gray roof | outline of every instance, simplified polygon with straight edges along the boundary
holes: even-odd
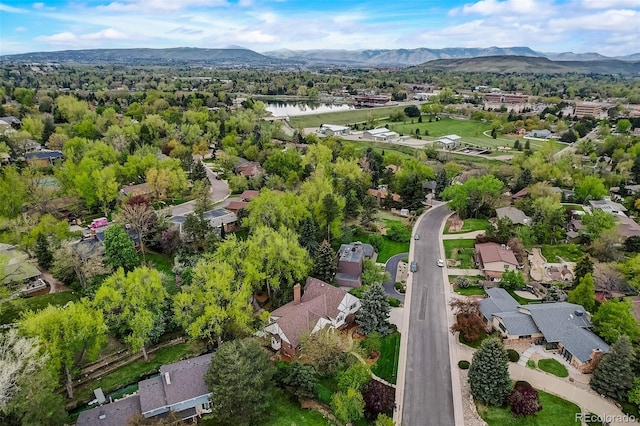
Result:
[[[210,393],[204,381],[204,376],[210,364],[213,354],[206,354],[201,356],[160,367],[160,376],[152,378],[139,382],[139,390],[141,410],[144,413],[181,402],[205,395]],[[167,384],[165,372],[169,374],[169,384]]]
[[[536,334],[540,332],[531,316],[518,312],[503,312],[494,314],[495,317],[501,318],[507,330],[508,334],[515,336],[523,336]]]
[[[517,224],[528,225],[531,223],[531,219],[522,211],[514,207],[510,206],[508,207],[500,208],[496,209],[496,214],[499,219],[506,217],[510,219],[512,223]]]
[[[555,303],[549,303],[535,304],[522,306],[522,308],[530,313],[538,327],[544,335],[548,342],[559,342],[567,325],[576,326],[582,328],[592,327],[593,325],[589,320],[583,307],[579,305],[566,302],[557,302]]]
[[[97,407],[81,412],[76,422],[76,426],[124,426],[128,424],[128,420],[136,414],[141,414],[140,398],[137,394],[114,402]]]
[[[480,309],[483,315],[490,321],[492,320],[492,316],[498,313],[513,312],[517,311],[518,303],[507,291],[501,288],[490,288],[485,290],[489,297],[480,301]]]
[[[576,327],[571,327],[564,330],[561,340],[562,345],[574,356],[582,362],[585,362],[591,359],[591,354],[594,349],[603,351],[605,353],[609,353],[610,346],[594,333],[587,329]]]
[[[338,254],[340,261],[355,262],[359,262],[363,256],[368,258],[372,257],[375,251],[372,245],[359,242],[354,242],[347,244],[342,244],[338,252]]]

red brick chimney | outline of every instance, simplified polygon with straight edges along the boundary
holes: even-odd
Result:
[[[301,301],[301,287],[299,283],[298,283],[293,286],[294,295],[294,301],[293,299],[294,304],[299,304]]]

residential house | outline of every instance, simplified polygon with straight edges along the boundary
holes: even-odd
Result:
[[[248,178],[253,178],[264,173],[264,170],[261,165],[257,162],[246,162],[239,165],[234,168],[234,172],[237,174],[240,174]]]
[[[120,188],[119,193],[126,197],[132,196],[143,195],[148,195],[152,192],[150,188],[147,183],[143,183],[137,184],[126,185]]]
[[[213,228],[220,228],[224,227],[224,232],[231,232],[235,230],[238,218],[236,213],[223,208],[210,210],[203,213],[204,218],[206,219]],[[180,215],[174,216],[169,219],[173,226],[177,228],[181,235],[184,233],[183,226],[187,219],[187,216]]]
[[[616,215],[617,222],[616,229],[620,236],[624,239],[628,238],[632,236],[640,236],[640,225],[633,219],[626,216]]]
[[[271,336],[271,345],[274,350],[279,350],[287,356],[293,356],[300,343],[300,337],[306,333],[314,333],[326,327],[333,328],[338,328],[354,320],[354,314],[361,308],[360,300],[347,292],[324,282],[318,279],[309,277],[306,281],[303,295],[299,284],[294,285],[294,300],[271,312],[268,324],[263,331]]]
[[[338,285],[348,287],[359,287],[363,284],[361,279],[365,258],[375,258],[376,254],[374,248],[369,244],[364,244],[360,242],[354,242],[349,244],[342,244],[337,254],[338,260],[338,268],[335,279]]]
[[[181,421],[192,421],[211,411],[211,395],[204,380],[204,376],[210,365],[213,354],[206,354],[201,356],[159,367],[159,375],[139,382],[137,394],[126,398],[81,412],[75,426],[126,426],[130,418],[137,414],[141,414],[146,418],[160,418],[170,412],[174,412]]]
[[[7,244],[0,244],[0,256],[9,259],[5,266],[0,284],[4,286],[11,286],[15,288],[19,288],[20,294],[29,295],[47,288],[47,284],[42,278],[42,274],[34,264],[29,262],[27,254],[17,249],[15,246]]]
[[[37,151],[29,152],[25,154],[25,160],[31,165],[35,167],[44,167],[53,166],[56,161],[64,159],[63,153],[59,151],[51,150],[43,150]]]
[[[248,206],[248,202],[246,201],[245,201],[234,200],[229,202],[229,203],[226,207],[226,209],[236,214],[237,215],[239,211],[244,209]]]
[[[475,244],[475,256],[476,262],[486,278],[490,280],[499,280],[504,272],[515,270],[519,264],[512,250],[505,244],[499,244],[491,242]]]
[[[10,163],[11,159],[10,154],[5,152],[0,152],[0,165],[6,165]]]
[[[496,214],[498,219],[507,218],[514,224],[521,225],[525,225],[530,226],[532,222],[530,217],[529,217],[522,211],[512,206],[501,208],[496,209]]]
[[[562,202],[570,201],[574,199],[575,192],[573,190],[565,189],[558,187],[551,187],[551,189],[554,193],[559,194],[560,194]]]
[[[367,190],[367,194],[375,197],[380,206],[389,195],[388,188],[385,186],[380,186],[377,188],[371,188]],[[400,195],[395,193],[391,193],[392,200],[396,203],[401,203],[402,200]]]
[[[260,192],[261,191],[255,190],[246,190],[239,196],[242,201],[248,202],[255,198],[259,196]]]
[[[499,332],[506,341],[519,340],[530,341],[545,345],[548,350],[556,350],[569,363],[584,373],[589,373],[593,371],[602,355],[609,351],[609,346],[599,337],[590,330],[593,326],[590,320],[590,314],[580,305],[562,302],[521,305],[506,291],[500,288],[487,289],[488,298],[480,301],[480,309],[485,321],[492,328]]]
[[[602,200],[589,200],[589,203],[593,209],[599,209],[606,212],[616,215],[624,215],[627,210],[624,206],[618,203],[613,201],[609,198],[606,198]]]
[[[0,117],[0,131],[4,128],[8,128],[19,129],[21,126],[21,120],[13,116],[3,116],[5,117]]]
[[[511,196],[512,199],[515,200],[523,199],[524,197],[528,195],[528,188],[524,187],[526,188],[521,189]]]
[[[457,135],[453,134],[451,135],[447,135],[440,138],[435,141],[434,144],[440,146],[445,149],[452,150],[458,147],[460,142],[461,137]]]
[[[324,135],[331,136],[340,136],[349,135],[351,130],[350,127],[337,125],[327,124],[321,124],[320,129],[320,133]]]
[[[370,139],[381,142],[395,141],[399,139],[399,134],[390,130],[386,128],[382,127],[383,128],[378,128],[364,131],[363,136],[365,138]]]

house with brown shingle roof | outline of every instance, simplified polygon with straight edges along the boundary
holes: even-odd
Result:
[[[235,167],[234,170],[236,174],[240,174],[248,178],[252,178],[264,173],[264,170],[261,165],[257,162],[249,162],[242,164]]]
[[[512,250],[506,245],[489,242],[475,245],[475,256],[477,264],[487,279],[494,280],[500,279],[505,271],[515,270],[519,264]]]
[[[354,315],[359,309],[361,305],[359,299],[339,288],[333,286],[315,278],[308,277],[302,295],[300,284],[294,285],[294,300],[271,312],[269,322],[264,331],[271,336],[271,345],[274,350],[279,350],[287,356],[293,356],[300,343],[300,337],[306,333],[314,333],[326,327],[338,328],[345,324],[354,320]]]

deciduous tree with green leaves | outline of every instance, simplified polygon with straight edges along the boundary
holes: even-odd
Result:
[[[167,306],[168,294],[163,284],[161,274],[156,270],[141,266],[126,274],[121,268],[104,281],[96,293],[93,302],[97,309],[101,310],[109,327],[124,338],[125,343],[129,345],[133,352],[142,351],[144,358],[148,360],[146,345],[156,339],[164,332],[166,320],[165,313]]]
[[[632,341],[636,341],[640,336],[640,330],[637,322],[633,314],[633,306],[630,300],[626,298],[623,300],[609,299],[599,307],[597,312],[593,315],[592,320],[595,325],[595,330],[607,343],[611,344],[617,341],[620,336],[627,335]]]
[[[586,175],[581,181],[576,184],[574,197],[576,201],[581,202],[589,200],[599,200],[603,197],[608,194],[609,190],[605,187],[604,180],[598,176],[594,175]]]
[[[508,370],[508,355],[501,342],[495,338],[490,338],[483,341],[478,351],[474,353],[469,370],[469,382],[472,396],[478,401],[488,405],[498,406],[502,406],[511,389],[511,381]]]
[[[478,178],[470,178],[464,184],[450,186],[443,191],[442,198],[446,200],[450,200],[450,206],[463,218],[473,217],[476,218],[484,214],[488,215],[501,195],[503,187],[503,183],[492,175],[487,174]]]
[[[364,414],[364,401],[361,393],[352,388],[348,388],[346,391],[342,391],[334,394],[331,401],[331,405],[333,412],[337,419],[346,424],[363,418]]]
[[[260,419],[268,410],[274,390],[274,383],[272,379],[275,371],[269,360],[269,355],[255,339],[241,339],[223,343],[218,349],[212,359],[211,364],[204,378],[206,384],[213,394],[212,403],[213,415],[217,423],[247,425],[260,423]]]
[[[525,282],[523,274],[520,271],[510,270],[504,272],[500,281],[500,286],[506,289],[512,290],[521,289],[525,286]]]
[[[603,356],[595,370],[590,381],[590,386],[597,392],[602,395],[621,401],[626,400],[628,391],[632,389],[634,380],[634,374],[632,366],[635,361],[634,351],[628,336],[620,336],[616,343],[611,347],[609,353]]]
[[[591,273],[587,273],[580,281],[580,282],[573,290],[568,293],[568,302],[577,304],[582,306],[589,312],[593,313],[595,309],[595,284]]]
[[[370,381],[372,376],[371,372],[368,366],[361,362],[356,362],[343,372],[339,374],[338,381],[338,389],[345,391],[351,388],[360,391],[364,385]]]
[[[64,375],[68,397],[73,399],[73,372],[86,355],[90,359],[95,357],[106,340],[106,334],[108,329],[101,312],[92,308],[87,301],[83,300],[79,302],[71,302],[63,307],[50,306],[38,312],[29,311],[25,313],[19,324],[19,331],[26,336],[39,338],[43,349],[50,355],[52,364],[57,371],[61,371]]]

